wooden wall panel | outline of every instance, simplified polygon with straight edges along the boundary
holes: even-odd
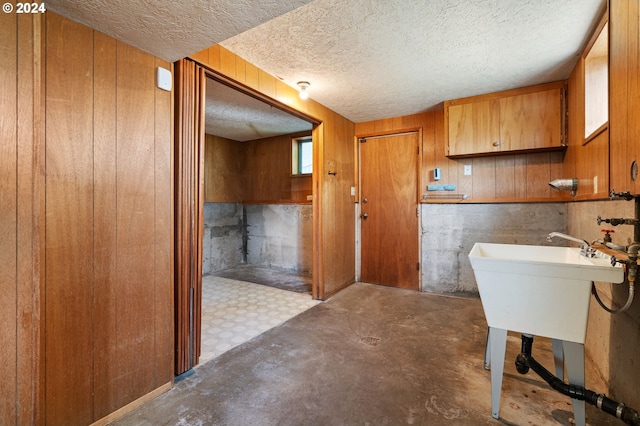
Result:
[[[205,202],[242,202],[245,198],[245,182],[246,178],[244,172],[246,164],[246,145],[241,142],[206,134],[205,139]]]
[[[117,268],[118,356],[116,384],[120,406],[130,402],[154,389],[154,304],[154,219],[154,177],[155,173],[154,154],[154,79],[148,77],[154,74],[154,57],[122,43],[118,43],[117,56],[117,165],[118,169],[116,181],[117,203]]]
[[[154,387],[158,388],[164,384],[171,383],[173,379],[174,361],[173,357],[174,351],[174,312],[173,295],[174,257],[173,253],[174,241],[173,225],[174,221],[173,207],[174,203],[173,193],[173,133],[174,129],[173,108],[173,93],[155,88],[155,142],[154,146],[155,178],[155,228],[154,257],[155,289],[154,293],[155,313],[154,325],[155,335],[155,352]],[[156,57],[155,65],[173,71],[173,65]]]
[[[311,195],[312,190],[309,178],[297,183],[300,178],[291,176],[291,160],[292,138],[309,135],[309,133],[304,132],[287,135],[278,136],[243,142],[241,148],[244,152],[244,158],[246,162],[243,167],[245,189],[243,196],[244,201],[250,202],[306,200],[306,195]],[[307,187],[301,187],[302,183],[307,183]],[[292,190],[295,184],[296,190]]]
[[[16,98],[18,94],[18,86],[17,15],[3,13],[0,17],[0,55],[3,59],[0,63],[0,132],[0,196],[0,218],[0,272],[0,292],[4,296],[0,298],[0,318],[4,319],[0,324],[0,360],[0,373],[4,379],[0,383],[0,424],[17,424],[17,390],[16,383],[18,375],[17,356],[18,343],[17,332],[18,277],[17,256],[18,245],[17,218],[18,201],[17,196],[17,155],[18,119]]]
[[[355,124],[356,136],[399,131],[414,128],[423,128],[422,148],[423,152],[421,194],[468,194],[468,202],[558,201],[562,195],[550,191],[548,185],[550,178],[562,177],[562,153],[524,154],[489,157],[480,157],[460,159],[450,159],[445,155],[446,149],[444,142],[444,119],[442,110]],[[430,192],[426,190],[429,184],[456,184],[456,191]],[[436,166],[441,169],[441,180],[437,182],[433,179],[433,170]],[[472,165],[472,176],[464,176],[464,165]],[[460,202],[457,200],[441,200],[437,202]]]
[[[88,424],[103,418],[171,382],[173,368],[173,292],[172,135],[172,95],[155,87],[155,72],[157,64],[172,69],[170,64],[76,23],[49,12],[46,16],[46,192],[45,349],[45,422],[55,424]]]
[[[117,45],[116,40],[99,33],[95,33],[93,58],[94,64],[94,96],[95,104],[101,107],[93,113],[94,127],[94,180],[100,183],[100,190],[96,191],[94,199],[94,233],[100,237],[94,239],[95,260],[94,271],[94,321],[102,325],[94,330],[94,373],[95,417],[100,419],[120,407],[116,397],[117,393],[116,378],[118,374],[117,364],[118,346],[117,321],[117,302],[119,295],[117,287],[117,242],[117,140],[116,57]]]
[[[42,405],[41,366],[41,322],[40,309],[41,269],[40,252],[43,239],[41,206],[43,202],[41,165],[45,162],[42,156],[43,119],[42,78],[42,20],[40,15],[20,15],[13,13],[0,15],[0,53],[3,59],[0,69],[0,135],[0,218],[0,270],[0,317],[3,321],[0,325],[0,373],[4,379],[0,386],[0,424],[37,424],[41,422]]]
[[[610,107],[609,129],[611,153],[611,187],[618,191],[625,191],[630,189],[631,181],[628,171],[628,159],[631,158],[630,146],[627,142],[629,125],[628,106],[629,57],[634,52],[630,52],[629,27],[629,1],[622,1],[610,2],[610,52],[609,85]]]
[[[89,60],[93,47],[93,30],[51,14],[47,20],[46,143],[46,306],[45,310],[46,398],[46,421],[53,424],[90,423],[93,419],[93,376],[93,325],[89,319],[93,317],[93,197],[94,193],[93,178],[93,66]]]

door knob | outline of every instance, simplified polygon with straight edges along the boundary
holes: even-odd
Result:
[[[359,216],[363,219],[367,219],[368,218],[368,214],[366,213],[364,213]]]

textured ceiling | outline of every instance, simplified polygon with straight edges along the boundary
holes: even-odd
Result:
[[[225,47],[293,87],[301,80],[311,81],[310,97],[355,122],[412,114],[439,107],[444,100],[508,89],[567,78],[588,36],[607,0],[240,0],[49,0],[46,5],[50,9],[167,60],[174,61],[219,42]]]
[[[445,100],[519,87],[567,78],[588,35],[604,7],[604,0],[368,0],[316,0],[306,5],[222,42],[223,46],[294,87],[298,80],[310,81],[310,97],[355,122],[417,113],[437,107]]]
[[[307,122],[254,98],[240,92],[212,79],[207,79],[206,88],[206,123],[205,127],[206,133],[238,141],[246,141],[284,134],[295,133],[312,129],[311,123]]]
[[[51,10],[171,62],[178,60],[294,9],[307,3],[312,0],[184,0],[47,0],[46,7]]]

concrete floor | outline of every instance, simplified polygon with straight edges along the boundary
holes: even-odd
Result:
[[[520,346],[519,335],[509,335],[501,404],[501,420],[491,418],[490,373],[482,368],[487,327],[479,300],[448,297],[365,284],[354,284],[330,299],[197,368],[192,376],[177,384],[171,390],[114,423],[118,425],[487,425],[570,425],[572,416],[570,399],[554,391],[532,372],[524,376],[517,374],[513,363]],[[552,368],[551,344],[548,339],[536,338],[533,355],[548,368]],[[588,425],[617,425],[621,422],[587,405]],[[586,386],[597,392],[607,392],[587,361]]]

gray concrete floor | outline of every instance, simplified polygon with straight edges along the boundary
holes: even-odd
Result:
[[[365,284],[354,284],[330,299],[197,368],[192,376],[177,384],[171,390],[119,420],[116,425],[505,425],[571,425],[572,414],[570,399],[554,391],[532,372],[524,376],[517,373],[513,364],[520,345],[519,335],[509,335],[501,402],[501,420],[491,418],[490,373],[482,368],[487,327],[479,299],[446,297]],[[553,365],[550,340],[536,337],[533,354],[539,362],[551,369]],[[617,425],[621,422],[587,405],[588,425]],[[597,392],[607,393],[587,360],[586,386]]]

